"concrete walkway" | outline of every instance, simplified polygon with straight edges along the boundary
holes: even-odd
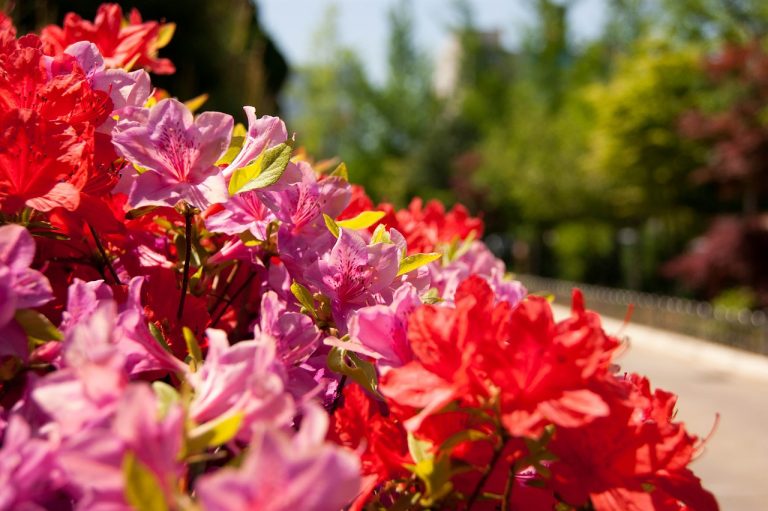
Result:
[[[622,321],[604,317],[603,324],[607,333],[627,337],[630,343],[629,348],[617,361],[625,371],[648,375],[652,385],[678,394],[678,418],[685,422],[690,433],[705,437],[711,431],[718,413],[720,417],[717,429],[705,448],[703,454],[691,465],[694,472],[702,479],[704,486],[714,493],[723,511],[748,511],[768,510],[768,358],[740,351],[684,336],[639,325],[630,324],[624,329]],[[560,318],[568,315],[568,308],[555,306],[555,315]]]

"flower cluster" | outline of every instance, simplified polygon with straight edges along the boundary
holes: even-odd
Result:
[[[652,389],[643,377],[619,373],[612,361],[620,342],[606,334],[575,292],[572,317],[556,323],[546,299],[528,295],[480,240],[483,223],[458,205],[448,212],[440,203],[415,201],[405,211],[373,203],[360,188],[349,183],[345,166],[319,173],[294,145],[283,122],[245,107],[246,127],[222,112],[195,113],[186,104],[152,88],[148,72],[172,73],[173,65],[156,54],[172,34],[172,26],[143,21],[135,10],[126,21],[117,5],[103,5],[92,23],[73,14],[38,35],[18,36],[7,17],[0,20],[0,509],[304,510],[375,509],[617,509],[716,510],[716,502],[687,467],[701,443],[674,420],[675,395]]]

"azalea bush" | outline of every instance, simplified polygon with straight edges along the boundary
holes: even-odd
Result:
[[[92,23],[73,14],[37,35],[19,36],[6,16],[0,22],[0,509],[274,510],[415,509],[621,510],[625,509],[714,510],[717,502],[687,467],[702,443],[674,419],[675,395],[652,387],[644,377],[621,372],[612,362],[623,344],[602,330],[598,316],[586,310],[580,294],[575,291],[571,316],[557,322],[546,298],[527,294],[480,240],[484,225],[463,208],[416,200],[404,211],[370,201],[363,189],[349,183],[345,165],[314,164],[294,143],[282,121],[245,107],[247,127],[218,112],[193,113],[194,107],[153,88],[148,72],[171,73],[174,65],[157,55],[172,33],[172,25],[143,21],[136,11],[125,18],[117,5],[103,5]]]

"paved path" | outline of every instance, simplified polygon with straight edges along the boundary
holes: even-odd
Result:
[[[617,361],[624,370],[647,375],[653,385],[678,394],[678,417],[686,423],[689,431],[703,437],[709,433],[715,421],[716,413],[721,414],[718,427],[699,458],[693,462],[692,468],[707,488],[716,495],[723,511],[753,511],[768,510],[768,358],[743,352],[684,336],[639,325],[628,325],[621,333],[630,339],[630,347]],[[622,327],[622,321],[604,318],[604,327],[607,333],[616,334]],[[562,318],[569,312],[563,307],[555,306],[555,315]]]

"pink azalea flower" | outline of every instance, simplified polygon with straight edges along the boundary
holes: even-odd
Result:
[[[89,41],[81,41],[71,45],[65,49],[64,53],[73,57],[85,74],[88,81],[93,89],[107,92],[112,102],[112,113],[97,130],[109,134],[115,123],[113,116],[121,114],[126,107],[142,107],[150,96],[152,91],[151,81],[147,72],[143,70],[128,72],[122,69],[107,69],[97,46]],[[72,66],[62,65],[52,57],[45,57],[49,75],[54,76],[60,73],[69,73]]]
[[[285,125],[282,120],[276,117],[266,116],[259,118],[256,117],[255,108],[251,106],[245,106],[244,108],[249,124],[246,139],[239,153],[224,171],[224,177],[230,177],[234,171],[247,165],[253,160],[257,158],[264,150],[275,145],[285,142],[287,138],[287,133]]]
[[[377,361],[377,366],[382,373],[393,367],[400,367],[413,360],[413,353],[407,338],[407,318],[421,303],[415,288],[406,282],[395,292],[393,301],[388,305],[376,305],[365,307],[351,313],[348,321],[349,341],[343,342],[333,338],[326,339],[325,343],[368,356]]]
[[[255,327],[255,337],[259,338],[263,333],[276,340],[276,355],[287,366],[293,366],[305,361],[318,347],[321,333],[310,317],[297,311],[288,311],[288,304],[280,299],[274,291],[268,291],[262,296],[261,305],[260,324]]]
[[[375,304],[376,294],[388,288],[396,277],[399,265],[399,251],[396,245],[388,243],[378,243],[368,246],[363,239],[353,231],[341,229],[339,237],[329,253],[324,254],[308,277],[314,282],[321,292],[330,298],[337,327],[343,328],[348,314],[352,309]]]
[[[275,341],[264,335],[258,340],[242,341],[230,346],[225,331],[209,329],[207,334],[209,345],[205,362],[199,371],[188,376],[195,393],[189,412],[192,419],[201,424],[231,413],[242,412],[243,418],[238,439],[247,441],[251,435],[251,425],[260,420],[267,420],[275,426],[289,426],[295,413],[292,397],[286,392],[280,363],[275,358]]]
[[[472,275],[480,276],[489,283],[494,291],[497,301],[508,301],[512,306],[518,303],[527,295],[527,290],[520,282],[505,277],[505,266],[503,262],[494,256],[484,243],[475,240],[464,254],[444,266],[439,261],[428,265],[431,276],[432,286],[436,288],[444,300],[452,301],[458,285]]]
[[[134,164],[146,170],[137,175],[133,174],[127,177],[130,187],[128,203],[134,208],[149,205],[161,205],[174,206],[182,200],[203,210],[213,203],[225,202],[229,196],[222,172],[214,164],[228,148],[233,125],[232,116],[216,112],[206,112],[195,118],[184,104],[174,99],[164,99],[151,108],[134,112],[126,119],[119,122],[113,131],[113,143],[118,153]]]
[[[36,270],[30,268],[34,258],[35,243],[30,233],[23,227],[16,225],[0,226],[0,356],[5,355],[15,356],[27,361],[28,355],[27,337],[14,318],[16,310],[41,306],[53,298],[51,286],[43,274]]]
[[[183,465],[179,460],[183,442],[184,412],[180,406],[171,406],[163,417],[159,417],[157,399],[146,383],[133,383],[126,388],[111,416],[101,424],[75,432],[65,437],[57,456],[58,465],[64,471],[75,494],[79,509],[132,509],[125,500],[125,481],[123,475],[123,460],[129,452],[153,475],[162,490],[166,501],[172,502],[175,486],[183,471]]]
[[[353,453],[324,441],[328,425],[328,418],[324,410],[309,406],[302,420],[301,428],[295,435],[290,436],[266,423],[261,424],[256,429],[245,459],[239,469],[225,468],[215,473],[202,476],[197,483],[195,492],[206,511],[237,511],[247,509],[257,509],[261,511],[291,511],[297,509],[305,511],[337,511],[350,502],[360,491],[359,459]]]
[[[4,432],[3,444],[0,450],[0,511],[51,509],[48,505],[53,504],[52,500],[61,481],[60,475],[54,464],[55,445],[44,439],[34,437],[27,422],[19,416],[14,415],[9,418],[8,425]]]

